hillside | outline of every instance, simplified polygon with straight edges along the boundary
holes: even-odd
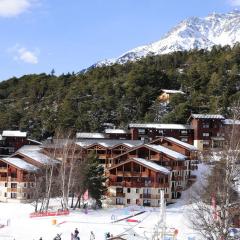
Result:
[[[136,62],[129,62],[125,64],[99,67],[80,74],[66,74],[59,77],[47,74],[27,75],[20,78],[13,78],[0,83],[0,130],[18,128],[32,132],[32,137],[39,139],[47,137],[54,133],[56,128],[86,131],[94,131],[101,130],[103,122],[111,122],[121,127],[132,121],[155,121],[184,123],[192,111],[202,113],[206,112],[227,114],[228,107],[234,99],[240,98],[240,45],[233,47],[215,47],[210,51],[205,50],[186,52],[177,52],[167,55],[149,56]],[[161,108],[156,100],[161,88],[180,89],[186,92],[186,96],[176,96],[169,108],[169,113],[159,117]]]
[[[142,46],[133,49],[123,54],[117,58],[105,60],[97,63],[96,66],[109,65],[116,63],[122,64],[128,61],[134,61],[150,54],[155,55],[165,54],[177,51],[191,50],[196,49],[206,49],[210,50],[213,46],[218,45],[225,46],[223,45],[228,45],[232,46],[238,42],[240,42],[240,11],[236,10],[231,12],[222,14],[213,13],[204,18],[196,17],[192,17],[182,21],[158,41]]]

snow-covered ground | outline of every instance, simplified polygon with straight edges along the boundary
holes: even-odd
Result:
[[[109,232],[114,235],[123,233],[131,229],[141,236],[147,236],[147,239],[151,239],[153,229],[159,218],[159,208],[130,207],[120,208],[113,207],[100,210],[89,210],[87,214],[82,210],[76,210],[71,212],[69,216],[30,218],[29,214],[34,211],[33,205],[28,204],[0,203],[0,223],[6,223],[8,218],[10,221],[10,225],[0,229],[0,240],[37,240],[41,237],[45,240],[52,240],[56,235],[58,233],[62,234],[62,240],[71,240],[71,232],[73,232],[75,228],[79,229],[81,240],[90,240],[90,231],[93,231],[96,237],[96,240],[103,240],[106,232]],[[173,228],[178,230],[177,240],[187,240],[192,239],[198,240],[202,239],[191,229],[191,225],[187,219],[187,215],[192,207],[188,202],[188,198],[191,188],[184,192],[182,198],[177,203],[168,206],[166,211],[166,222],[168,228]],[[145,210],[145,212],[130,219],[138,220],[138,222],[130,223],[125,220],[113,223],[113,219],[119,220]],[[201,172],[206,172],[206,166],[201,165],[198,171],[199,176]],[[51,224],[53,219],[56,219],[57,223],[56,225]],[[173,238],[165,238],[169,240]]]

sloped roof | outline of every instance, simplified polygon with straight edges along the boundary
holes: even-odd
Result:
[[[132,158],[128,159],[128,160],[115,165],[109,168],[109,170],[113,169],[119,166],[123,165],[132,161],[133,161],[148,168],[153,169],[155,171],[163,173],[169,175],[170,173],[170,171],[166,168],[151,161],[141,158]]]
[[[189,125],[177,124],[166,124],[150,123],[131,123],[130,125],[129,123],[129,128],[141,128],[158,129],[173,129],[182,130],[191,129],[193,128]]]
[[[223,120],[225,119],[223,115],[215,114],[191,114],[192,119],[193,118],[200,119],[219,119]]]
[[[183,91],[179,90],[175,90],[165,89],[161,89],[161,91],[169,94],[185,94]]]
[[[172,150],[163,146],[157,145],[147,144],[144,146],[146,146],[157,151],[165,154],[178,160],[184,160],[188,158],[186,156],[182,154]]]
[[[82,139],[80,138],[85,139],[93,139],[91,138],[97,139],[101,138],[101,139],[106,137],[105,134],[101,133],[96,133],[82,132],[78,132],[80,133],[76,133],[76,138],[78,139]]]
[[[105,133],[108,134],[128,134],[126,133],[128,132],[123,129],[105,129]]]
[[[143,141],[139,140],[130,140],[118,139],[114,140],[110,139],[103,139],[105,140],[99,139],[93,139],[89,140],[85,140],[77,141],[76,144],[82,147],[86,147],[85,148],[95,144],[98,144],[104,147],[108,148],[112,148],[118,145],[123,144],[129,147],[135,147],[143,144]]]
[[[149,167],[155,170],[166,174],[170,174],[170,171],[166,168],[153,162],[147,160],[142,158],[133,158],[135,161],[139,163]]]
[[[55,159],[53,159],[42,153],[41,152],[41,147],[37,145],[26,145],[21,148],[17,150],[17,152],[12,156],[19,154],[23,155],[43,165],[48,165],[54,163],[56,163],[60,162]]]
[[[223,122],[223,124],[228,125],[240,125],[240,120],[228,119],[224,119]]]
[[[175,138],[171,137],[164,137],[164,139],[171,141],[186,148],[190,150],[197,151],[198,149],[194,146],[185,142],[183,142]]]
[[[18,130],[12,131],[14,130],[4,130],[2,134],[2,137],[25,137],[27,136],[27,132],[22,132]]]
[[[39,168],[33,165],[28,163],[22,159],[14,157],[10,157],[6,158],[2,158],[3,161],[10,165],[12,165],[18,168],[26,171],[33,172],[37,171]]]

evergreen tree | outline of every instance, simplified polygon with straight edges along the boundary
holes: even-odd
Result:
[[[101,209],[102,205],[101,199],[107,189],[105,185],[106,179],[106,178],[104,175],[104,168],[99,163],[99,161],[95,155],[91,154],[90,154],[87,159],[86,176],[85,185],[88,190],[89,194],[92,198],[96,200],[96,206],[100,207]]]

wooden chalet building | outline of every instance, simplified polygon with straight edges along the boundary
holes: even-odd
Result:
[[[106,129],[104,130],[106,138],[113,139],[129,139],[130,141],[131,137],[131,134],[129,133],[130,132],[122,129]]]
[[[140,158],[131,158],[126,161],[119,163],[108,169],[109,173],[108,192],[113,204],[120,205],[132,205],[155,206],[159,206],[160,202],[160,190],[165,188],[165,198],[170,199],[169,195],[171,194],[169,177],[170,179],[170,171],[166,168],[159,165],[153,162]]]
[[[21,202],[29,200],[32,198],[32,190],[35,186],[35,176],[37,175],[39,168],[27,162],[22,159],[15,157],[5,158],[0,159],[0,201],[7,202],[17,202],[15,201]]]
[[[159,101],[167,104],[170,102],[172,96],[178,94],[186,94],[183,91],[179,90],[174,90],[162,89],[158,98]]]
[[[211,148],[215,149],[219,149],[223,148],[224,144],[224,143],[227,139],[227,136],[233,127],[234,125],[236,132],[237,130],[240,134],[240,120],[226,119],[222,115],[204,114],[192,114],[188,120],[194,130],[194,146],[196,146],[200,151],[205,150],[207,150]]]
[[[9,202],[23,202],[32,200],[33,189],[38,178],[42,173],[41,169],[44,169],[47,165],[60,163],[55,159],[53,159],[45,154],[40,146],[32,145],[26,145],[21,148],[10,157],[0,159],[0,201]]]
[[[0,140],[0,156],[4,157],[12,154],[18,150],[20,148],[25,145],[40,145],[41,143],[37,141],[33,140],[27,138],[27,133],[25,132],[9,130],[5,130],[7,131],[3,131]]]
[[[114,139],[115,140],[108,139],[100,140],[94,139],[96,140],[80,141],[76,142],[76,143],[81,149],[81,159],[87,158],[85,157],[91,153],[95,153],[99,160],[99,163],[103,165],[105,169],[112,166],[112,159],[115,157],[128,151],[132,148],[143,144],[143,141],[137,141],[139,140],[134,141],[130,140],[126,140]]]
[[[135,147],[124,153],[117,156],[112,159],[112,165],[109,169],[109,181],[108,185],[110,197],[113,204],[135,204],[157,206],[158,204],[160,190],[164,187],[166,199],[169,202],[173,202],[180,197],[183,190],[188,187],[190,183],[196,179],[196,175],[192,175],[192,170],[195,170],[197,162],[196,159],[196,148],[186,143],[182,143],[178,140],[169,139],[169,140],[165,138],[155,142],[155,144],[146,144]],[[125,199],[130,199],[130,192],[133,201]],[[171,149],[179,149],[178,152]],[[183,154],[181,154],[186,152],[187,156]],[[148,196],[143,194],[148,193]]]
[[[146,142],[148,142],[161,137],[172,137],[178,139],[183,142],[186,142],[190,144],[193,144],[194,131],[192,127],[190,125],[174,124],[167,124],[149,123],[143,124],[135,123],[131,123],[133,124],[129,124],[129,127],[131,135],[131,139],[134,140],[143,140]]]

